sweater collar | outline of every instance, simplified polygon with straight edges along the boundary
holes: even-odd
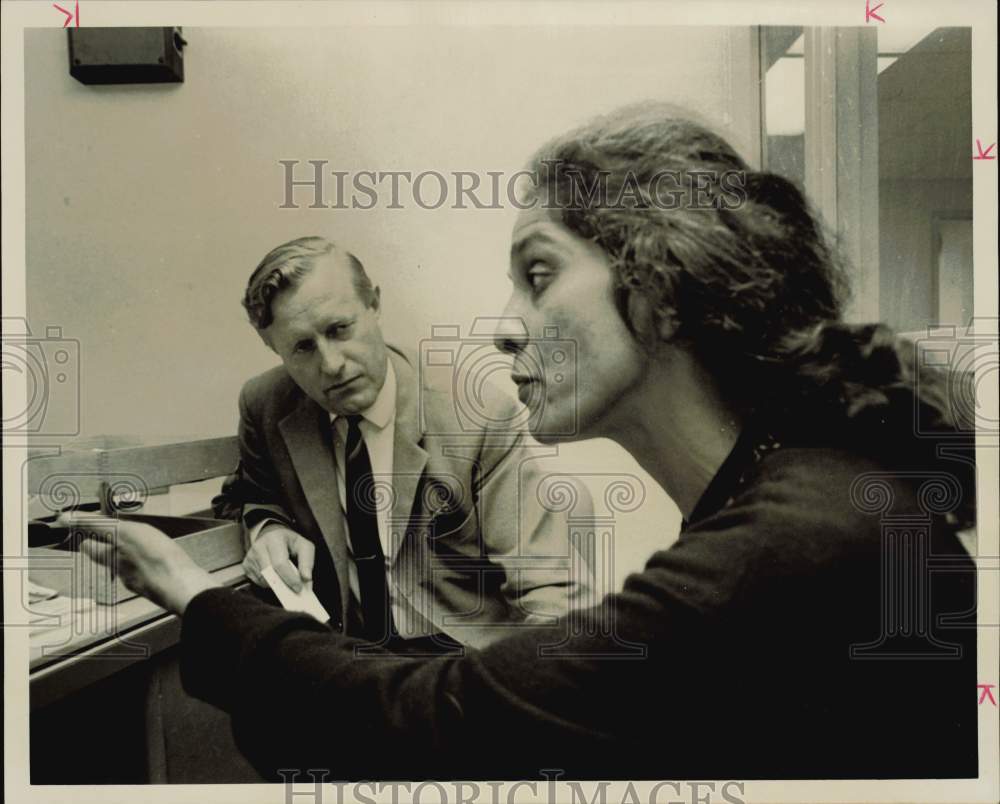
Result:
[[[753,466],[768,452],[780,446],[770,434],[762,434],[761,430],[748,422],[742,429],[736,442],[699,499],[690,516],[682,522],[681,532],[726,507],[742,485],[749,469]]]

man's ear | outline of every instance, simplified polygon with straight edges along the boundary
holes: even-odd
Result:
[[[258,335],[267,347],[273,352],[277,353],[277,351],[272,343],[270,338],[268,334],[269,329],[267,328],[260,329],[255,327],[255,329]]]
[[[370,306],[375,312],[377,316],[381,310],[380,295],[380,286],[376,286],[372,289]]]

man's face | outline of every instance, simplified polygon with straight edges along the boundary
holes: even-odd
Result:
[[[359,413],[374,403],[385,380],[387,365],[386,349],[379,324],[380,303],[377,288],[372,306],[366,306],[356,293],[348,260],[339,254],[321,257],[297,286],[283,290],[272,301],[273,322],[263,332],[266,341],[281,358],[292,379],[314,401],[329,412],[340,415]]]
[[[571,431],[575,417],[578,428],[576,439],[614,434],[615,422],[623,416],[632,391],[641,383],[648,360],[622,320],[613,301],[613,273],[604,250],[566,228],[538,206],[520,213],[512,235],[511,276],[514,288],[504,312],[505,322],[497,337],[497,346],[514,354],[512,374],[521,400],[530,410],[533,434],[541,441],[555,440],[552,435]],[[560,360],[566,339],[575,345],[575,360]]]

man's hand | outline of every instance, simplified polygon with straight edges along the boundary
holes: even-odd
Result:
[[[288,527],[275,523],[271,523],[264,526],[248,552],[243,562],[243,568],[248,577],[257,585],[266,588],[269,586],[260,573],[267,567],[272,566],[282,580],[295,592],[301,591],[304,586],[311,583],[315,554],[315,547],[312,542]],[[294,565],[290,559],[295,559]]]
[[[111,520],[107,517],[74,513],[60,515],[58,524],[81,532],[83,537],[79,550],[97,563],[109,567],[112,577],[119,576],[130,590],[177,614],[182,614],[192,598],[205,589],[221,586],[206,571],[199,567],[181,547],[168,536],[148,524],[127,520]]]

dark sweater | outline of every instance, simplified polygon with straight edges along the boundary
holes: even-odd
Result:
[[[738,445],[715,477],[675,545],[652,556],[643,572],[628,577],[623,591],[551,628],[533,628],[464,658],[419,659],[354,654],[363,643],[341,637],[307,616],[289,613],[232,590],[212,589],[193,598],[183,618],[182,673],[188,691],[231,712],[237,743],[262,773],[277,778],[278,769],[329,769],[328,779],[539,778],[543,770],[560,769],[569,778],[811,778],[976,777],[977,735],[974,566],[942,516],[925,514],[918,499],[920,477],[887,474],[887,466],[853,452],[828,447],[775,449],[754,460],[747,445]],[[902,561],[886,549],[911,544],[927,550],[933,566],[948,565],[950,572],[929,571],[926,560]],[[887,491],[888,510],[872,511],[879,499],[861,489],[867,475]],[[887,605],[908,589],[915,605]],[[947,614],[959,615],[961,629],[938,621]]]

